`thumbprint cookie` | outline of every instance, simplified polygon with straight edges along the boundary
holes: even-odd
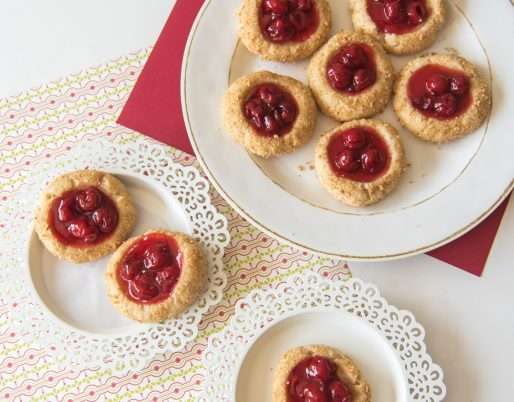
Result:
[[[315,151],[315,169],[322,186],[333,196],[337,199],[355,207],[362,207],[378,202],[391,192],[398,184],[405,168],[405,159],[403,147],[398,133],[395,128],[388,124],[377,120],[356,120],[337,127],[321,136]]]
[[[302,60],[312,55],[327,39],[331,28],[331,13],[329,4],[327,0],[243,0],[239,13],[240,23],[239,34],[242,42],[250,52],[260,55],[264,59],[285,62]]]
[[[437,143],[447,142],[471,133],[480,127],[489,114],[491,106],[491,98],[489,85],[480,75],[474,66],[466,60],[458,56],[445,54],[433,54],[415,59],[408,63],[401,72],[398,80],[395,85],[394,109],[402,125],[415,135],[424,140]]]
[[[291,152],[303,145],[312,137],[317,118],[317,110],[315,102],[308,87],[296,79],[264,71],[241,77],[233,83],[225,93],[223,101],[223,116],[225,127],[235,140],[244,146],[249,152],[265,158]]]
[[[308,75],[309,83],[318,104],[323,113],[339,121],[345,121],[372,116],[383,111],[389,102],[391,97],[394,78],[394,71],[391,63],[381,46],[371,37],[363,33],[349,32],[340,32],[330,39],[312,58],[308,68]]]

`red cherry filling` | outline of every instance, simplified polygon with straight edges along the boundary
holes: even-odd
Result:
[[[332,137],[327,147],[327,154],[331,168],[336,175],[345,177],[352,180],[362,182],[369,182],[374,180],[380,176],[386,169],[389,163],[390,157],[387,146],[377,132],[369,127],[356,127],[336,134]]]
[[[268,83],[257,86],[248,97],[243,106],[243,114],[258,134],[268,137],[276,135],[283,135],[290,131],[298,115],[298,108],[295,100],[291,94],[275,84]]]
[[[327,79],[333,89],[349,94],[356,94],[372,86],[376,81],[376,68],[374,60],[373,50],[368,45],[355,43],[341,48],[336,54],[331,57],[327,64]]]
[[[77,247],[92,245],[100,243],[112,234],[116,228],[118,223],[118,211],[113,201],[96,187],[88,187],[88,188],[73,190],[66,192],[52,202],[48,218],[49,225],[54,235],[60,242]]]
[[[168,298],[175,287],[181,272],[182,264],[182,255],[175,239],[166,235],[154,233],[146,236],[136,242],[125,254],[118,267],[118,282],[126,295],[133,301],[144,304],[151,304],[160,302]]]
[[[447,119],[455,117],[465,112],[470,105],[472,100],[470,89],[469,79],[463,72],[446,68],[438,65],[427,65],[416,71],[409,80],[407,87],[407,94],[413,106],[427,116],[442,119]]]
[[[410,32],[426,21],[429,16],[429,11],[424,0],[367,0],[367,8],[368,14],[375,24],[380,32],[398,34],[402,34]]]
[[[307,40],[316,30],[319,24],[319,17],[313,0],[263,0],[260,13],[260,23],[261,31],[267,40],[277,43],[282,43],[290,41],[295,42],[301,42]]]
[[[305,359],[297,364],[290,373],[286,382],[287,402],[353,402],[353,397],[351,390],[337,375],[337,369],[334,363],[325,357],[316,356]]]

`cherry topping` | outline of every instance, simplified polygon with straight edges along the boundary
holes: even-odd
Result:
[[[407,85],[407,93],[413,106],[427,116],[442,119],[447,119],[452,118],[461,114],[468,108],[472,100],[469,84],[469,79],[463,72],[451,69],[438,65],[427,65],[417,70],[411,77]]]
[[[260,14],[260,21],[261,31],[267,40],[277,43],[282,43],[290,41],[299,42],[306,40],[315,32],[319,24],[319,19],[318,14],[311,0],[263,0]]]
[[[287,398],[287,402],[353,402],[353,396],[350,388],[338,377],[335,364],[329,359],[321,356],[314,356],[305,359],[296,365],[289,374],[286,384]]]
[[[368,62],[368,57],[365,50],[357,44],[353,44],[343,48],[340,53],[341,63],[346,67],[350,69],[357,69],[365,66]]]
[[[96,209],[91,216],[92,220],[101,232],[105,233],[109,233],[113,232],[118,222],[118,216],[115,210],[110,207],[101,207]]]
[[[76,216],[75,207],[75,202],[73,198],[61,198],[58,203],[57,214],[58,219],[62,222],[66,222],[72,220]]]
[[[345,149],[341,151],[341,152],[335,162],[336,166],[341,170],[348,173],[354,172],[360,168],[360,164],[358,156],[355,152],[350,149]]]
[[[324,382],[328,381],[334,370],[334,368],[330,361],[324,358],[318,357],[313,357],[309,363],[306,368],[306,373],[308,377],[315,378],[320,380]]]
[[[74,219],[70,222],[67,228],[69,233],[76,238],[81,240],[87,243],[92,243],[96,241],[98,237],[98,230],[95,226],[91,225],[86,217],[82,217]]]
[[[390,0],[385,2],[384,7],[384,15],[385,19],[388,23],[397,24],[404,22],[406,17],[406,13],[404,5],[402,0]]]
[[[433,74],[426,82],[426,87],[428,91],[431,95],[441,95],[447,92],[449,88],[449,80],[447,76],[442,74]]]
[[[353,398],[352,399],[352,394],[350,390],[347,385],[342,382],[338,380],[335,380],[330,383],[329,388],[329,393],[331,398],[333,402],[351,402]]]
[[[358,128],[353,128],[344,132],[343,137],[343,141],[346,148],[351,149],[359,149],[363,148],[366,144],[367,138],[366,133],[362,130]]]
[[[87,187],[89,188],[73,190],[66,192],[52,202],[48,217],[48,222],[54,236],[63,244],[72,245],[76,247],[87,246],[98,243],[104,240],[114,232],[118,223],[118,213],[116,207],[110,198],[101,192],[98,188],[92,187]]]
[[[410,24],[415,26],[420,24],[424,21],[426,17],[427,11],[424,5],[421,1],[411,1],[407,6],[407,13],[408,19]]]
[[[118,282],[126,295],[133,301],[144,304],[160,302],[168,298],[174,288],[181,274],[182,260],[182,255],[175,240],[167,235],[154,233],[146,236],[135,242],[122,259],[118,268]]]
[[[150,300],[154,298],[159,295],[159,289],[155,283],[155,275],[148,271],[137,275],[134,280],[129,282],[129,287],[128,287],[130,296],[137,300]]]
[[[458,106],[457,103],[457,99],[454,94],[447,93],[436,98],[433,105],[434,111],[439,115],[445,117],[452,117],[457,111]]]
[[[260,85],[253,90],[247,99],[243,106],[243,112],[246,118],[258,134],[265,136],[283,135],[289,132],[297,117],[298,113],[298,108],[295,99],[285,90],[274,84],[269,83]]]
[[[354,43],[343,47],[334,55],[330,58],[327,64],[327,80],[332,87],[338,91],[350,94],[356,94],[372,86],[376,81],[376,69],[373,52],[371,48],[364,44]]]
[[[87,212],[93,211],[100,206],[102,199],[102,195],[96,188],[92,187],[81,191],[77,194],[76,199],[77,205],[80,210]]]
[[[287,1],[281,0],[265,0],[263,3],[264,10],[279,15],[283,15],[287,13],[289,9],[289,5]]]
[[[466,94],[466,93],[469,89],[469,83],[466,77],[462,76],[456,76],[451,79],[450,86],[450,91],[455,95],[461,96]]]
[[[163,267],[168,263],[171,256],[170,253],[169,246],[165,243],[157,243],[152,245],[147,248],[144,254],[144,258],[143,262],[146,269],[151,270],[157,270]]]
[[[375,81],[375,74],[373,70],[369,69],[360,69],[355,72],[353,79],[353,85],[355,92],[359,92],[371,86]]]
[[[353,80],[353,72],[342,64],[338,63],[335,63],[329,67],[327,71],[328,78],[330,83],[332,87],[338,90],[344,90],[348,88],[352,84]]]
[[[425,22],[429,16],[429,12],[426,6],[426,0],[367,0],[367,9],[368,13],[380,32],[398,34],[404,34],[412,31]]]
[[[380,136],[371,127],[355,127],[333,135],[327,147],[327,154],[331,168],[336,175],[345,177],[355,181],[364,182],[369,182],[379,177],[386,169],[389,163],[390,155],[387,146]]]
[[[362,167],[365,172],[372,174],[377,172],[381,170],[385,161],[383,153],[379,149],[375,148],[370,148],[361,154],[361,159]]]

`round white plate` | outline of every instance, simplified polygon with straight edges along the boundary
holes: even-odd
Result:
[[[119,371],[142,369],[155,355],[180,350],[197,336],[199,323],[206,311],[221,300],[227,279],[222,260],[224,250],[230,239],[227,220],[211,202],[208,182],[195,167],[181,165],[173,161],[167,147],[147,139],[142,138],[125,145],[101,140],[84,142],[50,163],[40,165],[18,192],[11,207],[1,211],[2,219],[13,223],[9,233],[0,232],[0,240],[12,244],[11,248],[0,256],[3,269],[0,273],[0,296],[11,303],[10,320],[28,342],[53,347],[64,366],[77,365],[84,367],[98,366]],[[109,256],[95,262],[80,264],[69,263],[58,259],[47,251],[30,225],[42,190],[51,179],[66,172],[84,168],[97,169],[112,173],[122,180],[132,197],[138,212],[137,223],[130,236],[138,235],[150,229],[163,228],[188,233],[201,243],[207,257],[209,272],[207,289],[192,306],[179,317],[154,324],[141,324],[126,318],[113,308],[106,294],[104,274]]]
[[[271,402],[273,374],[281,356],[290,349],[298,346],[319,344],[328,345],[351,355],[352,360],[357,364],[373,392],[373,402],[408,402],[407,381],[401,362],[394,350],[380,333],[368,323],[350,314],[341,311],[321,309],[316,311],[302,313],[285,318],[264,332],[255,342],[244,357],[237,380],[236,389],[236,401],[257,402]]]
[[[74,329],[96,335],[122,335],[141,331],[141,324],[124,317],[113,307],[107,296],[104,275],[106,266],[111,255],[105,257],[97,261],[81,264],[76,264],[61,260],[48,252],[39,239],[33,231],[28,247],[29,284],[34,288],[36,295],[50,312],[49,316]],[[138,215],[137,223],[130,236],[138,235],[155,228],[164,228],[192,235],[192,227],[180,203],[172,196],[166,193],[166,189],[157,183],[143,176],[129,173],[120,173],[109,171],[124,183],[134,202]],[[80,297],[77,297],[77,289],[80,289]]]
[[[477,132],[458,141],[445,145],[435,145],[422,142],[404,130],[400,130],[410,166],[398,189],[385,200],[377,205],[361,209],[352,208],[336,201],[320,186],[313,169],[314,148],[319,135],[337,123],[321,115],[314,139],[294,154],[268,160],[249,155],[222,128],[220,105],[223,94],[231,81],[249,72],[265,69],[293,76],[306,82],[306,62],[286,64],[263,61],[251,54],[238,42],[236,13],[241,0],[207,1],[200,11],[190,35],[184,58],[182,73],[182,104],[189,137],[199,160],[215,187],[233,207],[255,225],[273,236],[318,253],[363,260],[397,258],[424,252],[440,246],[460,236],[483,220],[508,194],[513,185],[514,169],[510,154],[514,146],[511,113],[514,108],[514,83],[511,79],[511,66],[514,60],[507,38],[514,37],[512,7],[508,1],[489,3],[486,8],[479,2],[449,1],[449,21],[430,51],[458,52],[475,63],[492,84],[494,105],[490,119]],[[332,0],[334,31],[352,29],[347,1]],[[378,117],[400,127],[391,107]],[[393,57],[393,63],[398,69],[413,57]]]
[[[322,344],[335,348],[352,358],[371,387],[374,402],[385,402],[442,401],[446,393],[442,370],[428,355],[424,341],[424,330],[411,313],[391,306],[381,296],[376,287],[356,279],[345,281],[334,281],[312,273],[301,276],[293,276],[275,287],[254,291],[238,303],[234,315],[223,331],[209,339],[204,359],[206,369],[203,400],[225,402],[271,402],[272,386],[275,370],[282,355],[291,348],[305,345]]]

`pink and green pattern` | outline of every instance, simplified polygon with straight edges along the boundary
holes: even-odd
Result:
[[[21,342],[21,338],[9,324],[10,303],[0,295],[0,401],[164,401],[169,400],[196,401],[203,379],[201,359],[208,337],[222,330],[233,314],[235,303],[254,289],[276,286],[286,278],[310,270],[332,277],[347,278],[351,275],[347,266],[341,261],[314,256],[278,242],[255,229],[238,215],[213,190],[212,197],[216,206],[228,219],[231,237],[224,259],[229,278],[223,301],[205,316],[200,326],[198,339],[183,350],[170,355],[155,357],[142,371],[123,375],[101,368],[70,371],[61,367],[59,358],[51,348],[45,349]],[[61,80],[7,99],[0,99],[0,208],[8,208],[17,191],[40,162],[51,160],[86,139],[101,136],[116,143],[130,143],[141,135],[115,124],[116,120],[151,50],[145,49],[102,66],[89,69]],[[196,165],[195,158],[169,147],[169,157],[184,165]],[[0,222],[0,230],[8,230],[9,222]]]

